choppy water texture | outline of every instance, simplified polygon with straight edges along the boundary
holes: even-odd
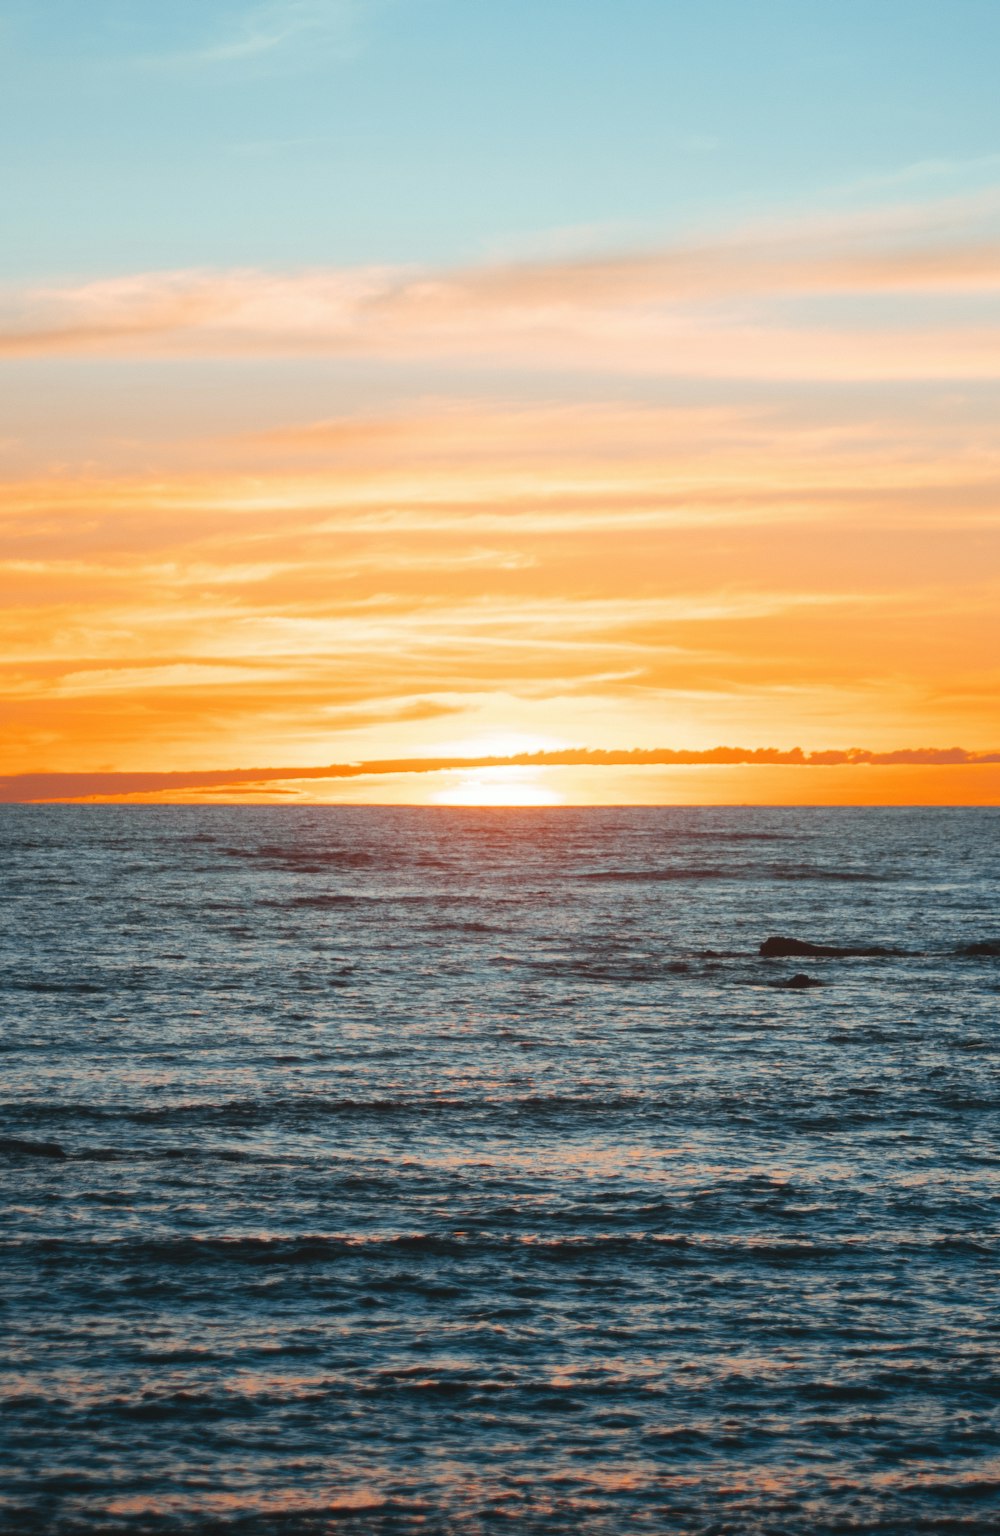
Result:
[[[2,957],[5,1398],[0,1527],[17,1533],[118,1531],[727,1533],[988,1532],[1000,1527],[997,1205],[998,811],[529,810],[9,807],[0,810],[5,908]],[[756,950],[770,934],[902,951],[886,957],[761,959]],[[823,986],[781,986],[799,971]]]

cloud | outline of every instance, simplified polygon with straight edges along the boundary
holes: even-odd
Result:
[[[857,178],[841,189],[842,194],[918,185],[931,182],[985,179],[994,184],[1000,169],[1000,153],[963,158],[932,157],[909,163],[884,172]]]
[[[478,741],[490,699],[504,701],[490,728],[552,730],[563,740],[620,746],[655,735],[699,748],[718,738],[872,741],[956,740],[991,748],[997,683],[999,457],[987,399],[981,423],[943,410],[937,393],[921,405],[867,396],[834,418],[807,403],[681,408],[627,400],[513,403],[424,398],[411,410],[352,416],[210,439],[198,448],[204,468],[118,478],[41,477],[0,491],[0,706],[5,718],[2,769],[178,766],[191,763],[380,758],[440,749],[442,732],[378,712],[384,701],[445,700],[464,718],[449,738]]]
[[[726,237],[598,258],[551,260],[425,271],[376,267],[273,273],[256,270],[153,272],[71,286],[9,291],[0,310],[0,356],[324,356],[515,367],[545,367],[744,379],[1000,378],[1000,316],[981,310],[1000,295],[1000,243],[994,202],[979,202],[973,226],[931,204],[921,225],[886,214],[881,223],[855,219],[733,231]],[[876,318],[859,315],[858,300],[878,299]],[[905,300],[905,314],[889,313],[884,306]],[[979,307],[967,315],[962,305],[974,299]]]
[[[817,768],[840,767],[968,767],[1000,764],[1000,752],[973,752],[960,748],[897,749],[886,753],[854,748],[806,753],[796,749],[719,747],[707,750],[639,749],[628,751],[573,749],[494,756],[450,756],[388,759],[335,764],[318,767],[278,767],[160,772],[27,773],[0,777],[0,803],[15,803],[154,795],[164,797],[194,790],[219,792],[297,783],[473,770],[502,767],[586,767],[590,768],[739,766]]]

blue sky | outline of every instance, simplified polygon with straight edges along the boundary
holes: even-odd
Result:
[[[657,241],[689,228],[769,213],[945,195],[995,181],[1000,152],[995,62],[1000,55],[1000,6],[993,0],[506,0],[267,0],[263,5],[226,0],[7,0],[0,8],[4,229],[0,269],[6,278],[103,274],[140,269],[200,266],[455,262]]]

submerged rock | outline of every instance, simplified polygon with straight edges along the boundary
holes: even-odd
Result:
[[[0,1154],[30,1156],[62,1160],[69,1156],[59,1144],[52,1142],[43,1142],[14,1138],[0,1138]]]
[[[820,979],[812,977],[804,973],[796,973],[796,974],[778,983],[779,986],[788,989],[805,989],[819,987],[825,985]]]
[[[904,951],[882,946],[836,946],[819,944],[786,936],[771,936],[760,945],[759,953],[762,958],[784,958],[798,956],[820,958],[842,958],[853,957],[877,958],[901,955]]]
[[[954,951],[956,956],[966,958],[1000,958],[1000,939],[993,939],[974,942],[961,946]]]

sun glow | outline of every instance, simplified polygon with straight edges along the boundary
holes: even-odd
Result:
[[[536,768],[512,766],[501,766],[480,769],[462,775],[458,782],[445,788],[433,796],[433,804],[460,806],[550,806],[564,803],[564,796],[542,780],[545,770]]]
[[[487,758],[492,757],[508,757],[545,751],[559,750],[572,744],[567,740],[557,736],[513,730],[498,729],[485,731],[441,744],[440,751],[449,755]]]

